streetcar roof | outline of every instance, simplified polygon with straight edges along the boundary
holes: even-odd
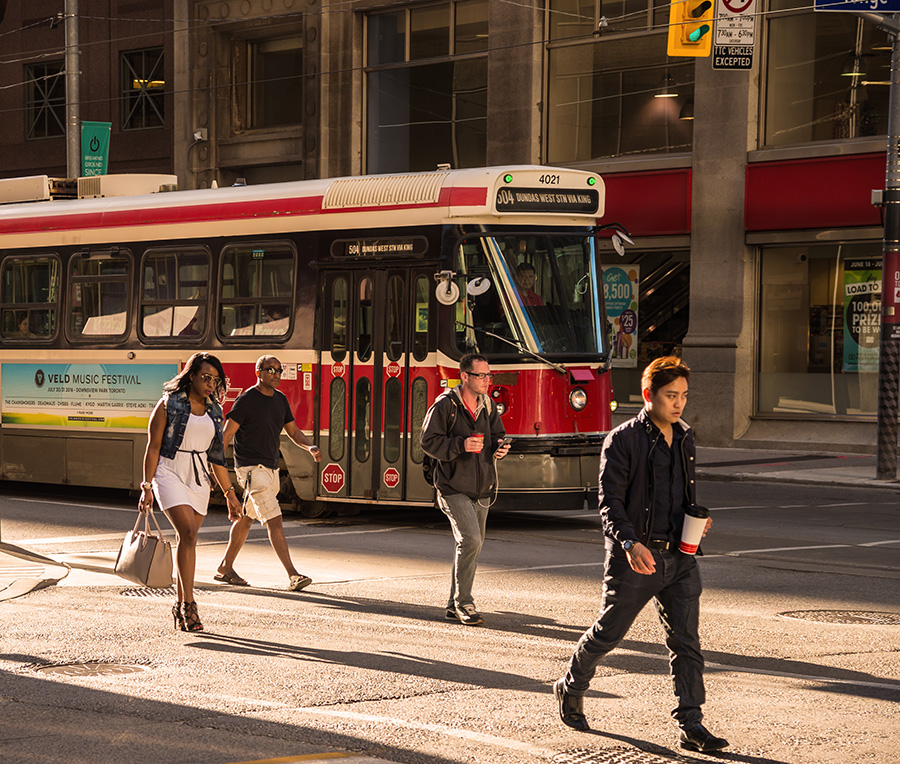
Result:
[[[279,233],[307,230],[432,225],[462,218],[499,224],[590,225],[604,214],[604,181],[596,174],[573,169],[518,165],[514,166],[348,177],[87,199],[54,200],[0,205],[0,249],[27,246],[50,246],[172,238]],[[517,206],[510,193],[518,190],[525,199]],[[503,210],[498,193],[505,190]]]

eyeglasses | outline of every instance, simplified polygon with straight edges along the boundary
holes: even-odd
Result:
[[[205,383],[213,382],[217,387],[221,382],[221,378],[207,373],[200,375],[200,379]]]
[[[284,369],[279,367],[273,367],[271,368],[267,368],[263,370],[272,374],[278,375],[282,375],[284,373]]]
[[[477,378],[480,380],[489,379],[493,379],[495,375],[493,372],[479,373],[466,372],[469,376]]]

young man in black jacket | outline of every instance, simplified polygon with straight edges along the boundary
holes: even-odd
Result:
[[[599,619],[580,639],[565,676],[553,684],[561,720],[578,731],[590,729],[583,711],[583,697],[603,657],[618,645],[644,606],[653,598],[666,635],[677,705],[671,713],[681,732],[680,745],[689,750],[704,752],[717,751],[729,746],[727,741],[711,734],[703,725],[701,707],[705,699],[702,658],[698,633],[701,581],[695,556],[679,552],[678,546],[686,508],[695,505],[695,447],[692,429],[681,419],[687,399],[689,369],[680,359],[672,356],[655,359],[642,375],[642,395],[646,405],[638,416],[613,430],[604,442],[600,463],[600,509],[607,553]],[[703,536],[712,523],[709,518]]]
[[[467,354],[460,361],[460,385],[441,394],[426,413],[420,438],[422,447],[427,455],[439,461],[434,471],[437,505],[449,518],[456,545],[446,618],[473,626],[484,623],[474,604],[472,589],[479,554],[485,538],[489,501],[495,482],[495,468],[492,460],[503,458],[509,450],[509,445],[502,445],[505,431],[496,407],[492,406],[488,393],[493,376],[486,357],[476,354]]]

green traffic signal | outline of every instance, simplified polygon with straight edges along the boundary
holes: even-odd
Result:
[[[699,41],[702,37],[710,31],[710,26],[706,24],[703,24],[688,35],[688,37],[691,42],[695,42]]]

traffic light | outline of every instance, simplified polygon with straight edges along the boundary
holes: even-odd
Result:
[[[711,53],[714,6],[712,0],[673,0],[670,7],[667,54],[671,56],[684,56],[707,57]]]

